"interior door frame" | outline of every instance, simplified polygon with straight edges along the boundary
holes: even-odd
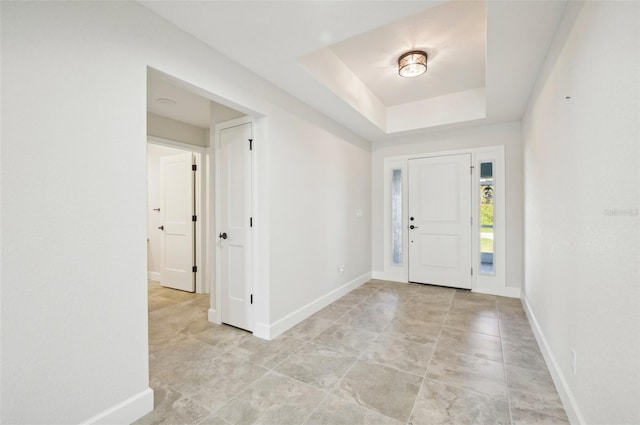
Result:
[[[256,123],[254,117],[248,115],[246,116],[216,124],[214,128],[213,159],[214,198],[215,207],[214,230],[211,241],[215,244],[215,290],[211,291],[212,295],[211,306],[209,313],[209,321],[218,324],[222,324],[222,314],[221,257],[221,247],[217,235],[223,231],[220,220],[222,203],[220,185],[221,178],[220,137],[220,132],[225,129],[245,124],[252,124],[254,142],[256,138]],[[245,265],[248,275],[249,283],[252,293],[255,293],[255,279],[256,255],[255,251],[256,243],[255,224],[249,231],[248,245],[249,259],[250,264]],[[256,221],[254,213],[256,202],[257,175],[256,170],[256,155],[252,154],[250,158],[251,178],[250,188],[251,193],[247,195],[250,200],[248,215]],[[249,315],[254,335],[256,331],[256,316],[252,310]]]
[[[409,283],[408,258],[408,234],[407,230],[408,222],[408,160],[413,159],[463,154],[471,154],[472,165],[474,166],[471,182],[472,186],[472,215],[473,219],[471,243],[472,247],[472,264],[474,271],[471,281],[471,291],[511,297],[520,297],[520,289],[506,286],[505,249],[506,245],[505,196],[506,192],[505,171],[505,148],[502,144],[484,147],[428,152],[387,157],[383,158],[382,174],[382,200],[383,210],[382,214],[383,270],[374,271],[373,278],[404,283]],[[479,189],[479,163],[485,160],[494,160],[496,165],[494,172],[496,180],[494,188],[496,196],[495,214],[496,218],[496,273],[492,275],[480,275],[477,265],[480,245],[479,236]],[[393,264],[391,248],[391,175],[393,170],[402,170],[402,198],[403,260],[401,264]]]
[[[208,179],[206,178],[208,170],[206,165],[210,154],[209,149],[172,140],[149,135],[147,137],[147,143],[176,149],[193,153],[194,155],[194,161],[197,167],[195,185],[195,213],[198,219],[195,223],[195,231],[194,231],[196,255],[195,256],[197,268],[195,279],[195,293],[208,293],[211,287],[210,276],[211,264],[209,251],[205,242],[210,239],[211,230],[207,224],[209,215],[207,209],[208,204],[206,201],[210,186]]]

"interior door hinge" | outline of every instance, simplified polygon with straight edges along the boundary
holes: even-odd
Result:
[[[473,225],[473,217],[470,217],[470,223],[472,227]]]
[[[474,167],[472,164],[470,167],[470,174],[474,173],[473,172]]]
[[[197,215],[193,215],[192,217],[192,221],[195,222],[197,221]]]
[[[249,147],[251,151],[252,150],[253,140],[254,139],[248,139],[249,143]]]
[[[250,227],[253,227],[253,219],[254,218],[250,217]]]
[[[471,267],[471,274],[473,277],[473,267]]]
[[[197,272],[197,267],[195,264],[192,268],[192,272],[195,273]]]
[[[250,297],[250,304],[253,304],[253,294],[251,294]]]
[[[192,164],[192,169],[193,171],[197,171],[197,166],[196,164]]]

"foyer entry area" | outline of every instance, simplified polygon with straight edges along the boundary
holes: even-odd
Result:
[[[150,361],[151,385],[155,393],[155,409],[136,424],[187,424],[218,425],[263,423],[284,424],[386,424],[391,425],[449,423],[535,424],[543,423],[568,424],[564,410],[538,347],[520,300],[440,287],[373,280],[351,292],[272,341],[266,341],[233,327],[206,322],[206,299],[196,294],[164,292],[169,290],[150,283]]]

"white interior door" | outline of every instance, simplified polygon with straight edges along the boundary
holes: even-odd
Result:
[[[408,204],[409,210],[409,282],[423,283],[471,289],[471,219],[472,215],[471,202],[471,154],[462,154],[409,160]]]
[[[219,236],[220,258],[221,312],[222,322],[244,329],[252,331],[251,304],[251,237],[250,230],[251,208],[251,162],[250,139],[252,139],[252,123],[245,123],[219,130],[220,152],[220,203],[219,207],[220,215]]]
[[[162,245],[162,258],[161,285],[186,291],[195,292],[195,282],[193,269],[194,261],[194,224],[192,220],[194,213],[195,196],[194,187],[193,156],[191,152],[160,157],[160,198],[162,223],[161,228],[163,232]]]

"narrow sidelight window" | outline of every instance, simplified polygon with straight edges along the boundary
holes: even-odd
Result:
[[[402,169],[397,169],[392,171],[391,192],[391,216],[392,248],[392,265],[403,265],[403,240],[402,217]]]
[[[494,245],[494,207],[495,203],[494,194],[494,181],[493,172],[494,166],[493,162],[481,162],[480,165],[480,258],[480,272],[484,274],[495,274],[494,257],[495,250]]]

